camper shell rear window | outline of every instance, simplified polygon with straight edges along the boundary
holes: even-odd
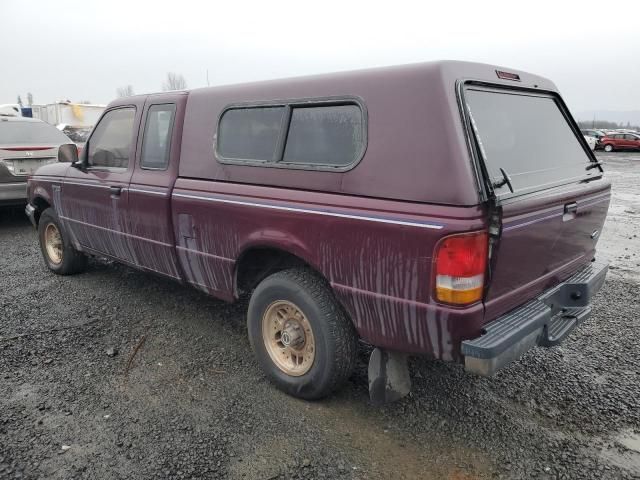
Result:
[[[586,169],[593,160],[578,133],[573,128],[561,103],[552,95],[534,92],[469,85],[464,88],[464,106],[468,114],[474,139],[489,182],[498,197],[519,195],[602,175],[599,169]],[[509,183],[504,180],[508,175]]]
[[[343,171],[352,168],[362,157],[366,148],[366,115],[361,100],[352,98],[331,99],[295,100],[280,103],[237,105],[227,107],[220,116],[215,149],[218,160],[224,163],[237,163],[289,168],[299,168]]]

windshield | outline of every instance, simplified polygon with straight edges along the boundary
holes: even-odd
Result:
[[[555,100],[551,97],[498,91],[467,88],[465,92],[465,98],[475,133],[492,183],[502,183],[504,176],[501,169],[509,176],[515,194],[523,193],[577,180],[601,173],[585,169],[591,160],[567,121]],[[497,195],[511,194],[509,187],[505,183],[495,190]]]
[[[0,144],[29,145],[37,146],[44,145],[58,145],[67,143],[71,143],[69,138],[67,137],[53,126],[43,122],[19,121],[0,121]]]

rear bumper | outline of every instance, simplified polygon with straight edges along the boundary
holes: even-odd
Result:
[[[490,323],[484,327],[484,334],[480,337],[462,342],[462,353],[465,358],[465,370],[482,375],[489,376],[518,358],[529,349],[535,346],[551,347],[560,343],[572,332],[574,328],[590,316],[592,299],[603,285],[609,264],[591,262],[567,280],[530,301]]]
[[[0,204],[19,204],[24,202],[27,198],[27,184],[25,180],[24,182],[20,182],[0,183]]]

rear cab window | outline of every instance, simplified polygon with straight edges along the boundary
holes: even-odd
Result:
[[[175,104],[157,104],[149,107],[145,124],[143,138],[141,160],[140,165],[142,169],[153,170],[166,170],[168,166],[171,146],[171,140],[176,108]]]
[[[514,196],[583,180],[593,176],[602,176],[598,169],[586,169],[593,160],[570,125],[557,100],[549,95],[502,89],[467,86],[464,92],[464,99],[471,122],[476,142],[479,148],[490,183],[494,185],[495,194],[499,197]],[[504,180],[506,174],[509,178],[513,192]]]
[[[223,112],[219,122],[216,146],[216,154],[221,163],[244,163],[268,166],[333,170],[341,171],[353,167],[362,157],[366,144],[366,125],[362,106],[358,102],[345,100],[334,102],[292,102],[281,105],[267,106],[253,105],[230,107]]]

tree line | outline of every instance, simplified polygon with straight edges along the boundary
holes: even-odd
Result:
[[[581,129],[603,129],[608,130],[625,129],[640,131],[640,126],[636,125],[631,125],[629,121],[626,124],[603,120],[583,120],[577,122]]]
[[[162,91],[183,90],[188,89],[186,80],[183,75],[173,72],[168,72],[166,77],[161,86]],[[123,97],[130,96],[135,94],[133,86],[129,84],[117,88],[116,93],[118,97]]]
[[[173,72],[168,72],[166,77],[161,86],[162,91],[183,90],[188,88],[186,80],[183,75]],[[119,97],[125,97],[134,95],[135,93],[133,86],[129,84],[116,88],[116,95]],[[26,106],[33,106],[33,96],[30,91],[27,95],[27,99]],[[25,105],[22,99],[21,95],[17,95],[17,103],[22,109]],[[89,104],[90,102],[86,100],[79,103]]]

